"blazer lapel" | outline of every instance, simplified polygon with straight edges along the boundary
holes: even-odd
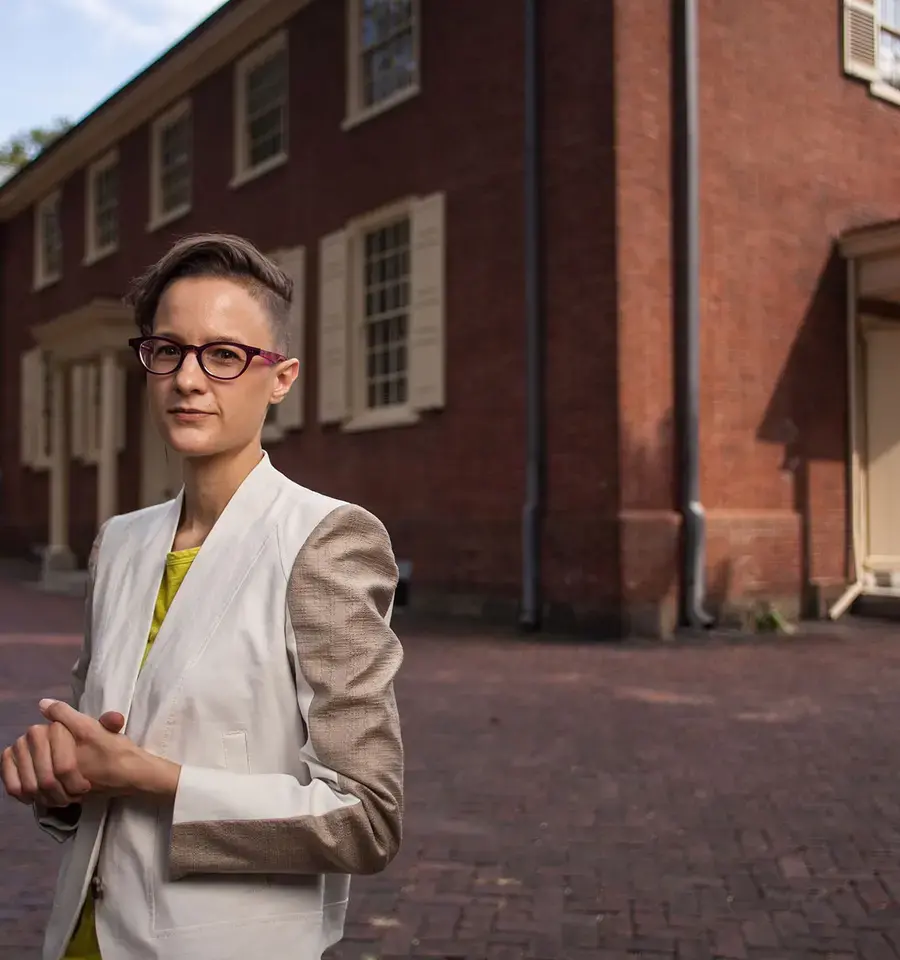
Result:
[[[227,613],[231,601],[275,528],[267,520],[278,494],[278,475],[265,455],[237,490],[203,543],[168,611],[134,689],[134,700],[127,732],[140,743],[162,706],[177,692],[178,680],[199,656]],[[162,565],[157,563],[158,571],[150,602],[150,617],[162,574]],[[172,541],[170,537],[162,556],[163,565]]]
[[[88,683],[82,709],[96,717],[113,709],[128,717],[141,660],[147,641],[167,553],[173,540],[181,514],[183,491],[172,501],[148,512],[144,526],[137,520],[127,527],[111,546],[115,553],[100,567],[94,589],[96,599],[92,629],[95,636],[104,638],[102,647],[95,649],[97,684]]]

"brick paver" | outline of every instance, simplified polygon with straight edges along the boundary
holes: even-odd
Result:
[[[406,837],[401,855],[384,875],[356,880],[346,940],[332,952],[335,960],[396,960],[409,957],[486,960],[610,960],[628,957],[751,960],[766,958],[859,958],[877,960],[900,957],[900,730],[900,648],[894,627],[866,627],[820,637],[773,643],[654,648],[551,644],[473,637],[406,635],[407,659],[399,689],[408,754]],[[72,655],[77,605],[0,583],[0,729],[7,740],[32,719],[39,696],[58,693]],[[0,960],[32,960],[45,917],[59,850],[37,834],[25,809],[8,801],[0,805]]]

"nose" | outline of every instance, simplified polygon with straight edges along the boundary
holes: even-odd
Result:
[[[194,351],[188,351],[179,369],[176,373],[174,384],[177,390],[182,393],[194,392],[201,388],[206,380],[205,374],[199,364],[198,357]]]

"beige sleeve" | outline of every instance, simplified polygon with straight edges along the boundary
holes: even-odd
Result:
[[[308,785],[281,774],[237,774],[227,771],[183,767],[176,798],[169,867],[173,878],[194,873],[374,873],[384,868],[395,855],[401,841],[403,801],[403,751],[393,683],[402,661],[402,649],[388,622],[399,571],[383,524],[361,508],[347,505],[336,509],[321,522],[297,556],[288,581],[287,606],[293,633],[289,654],[294,664],[299,705],[308,733],[308,744],[297,744],[313,775]]]

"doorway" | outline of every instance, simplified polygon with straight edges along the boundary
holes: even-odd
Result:
[[[883,586],[900,586],[900,497],[896,494],[900,488],[900,329],[881,327],[868,330],[866,341],[866,433],[867,515],[866,519],[868,548],[865,565]]]

